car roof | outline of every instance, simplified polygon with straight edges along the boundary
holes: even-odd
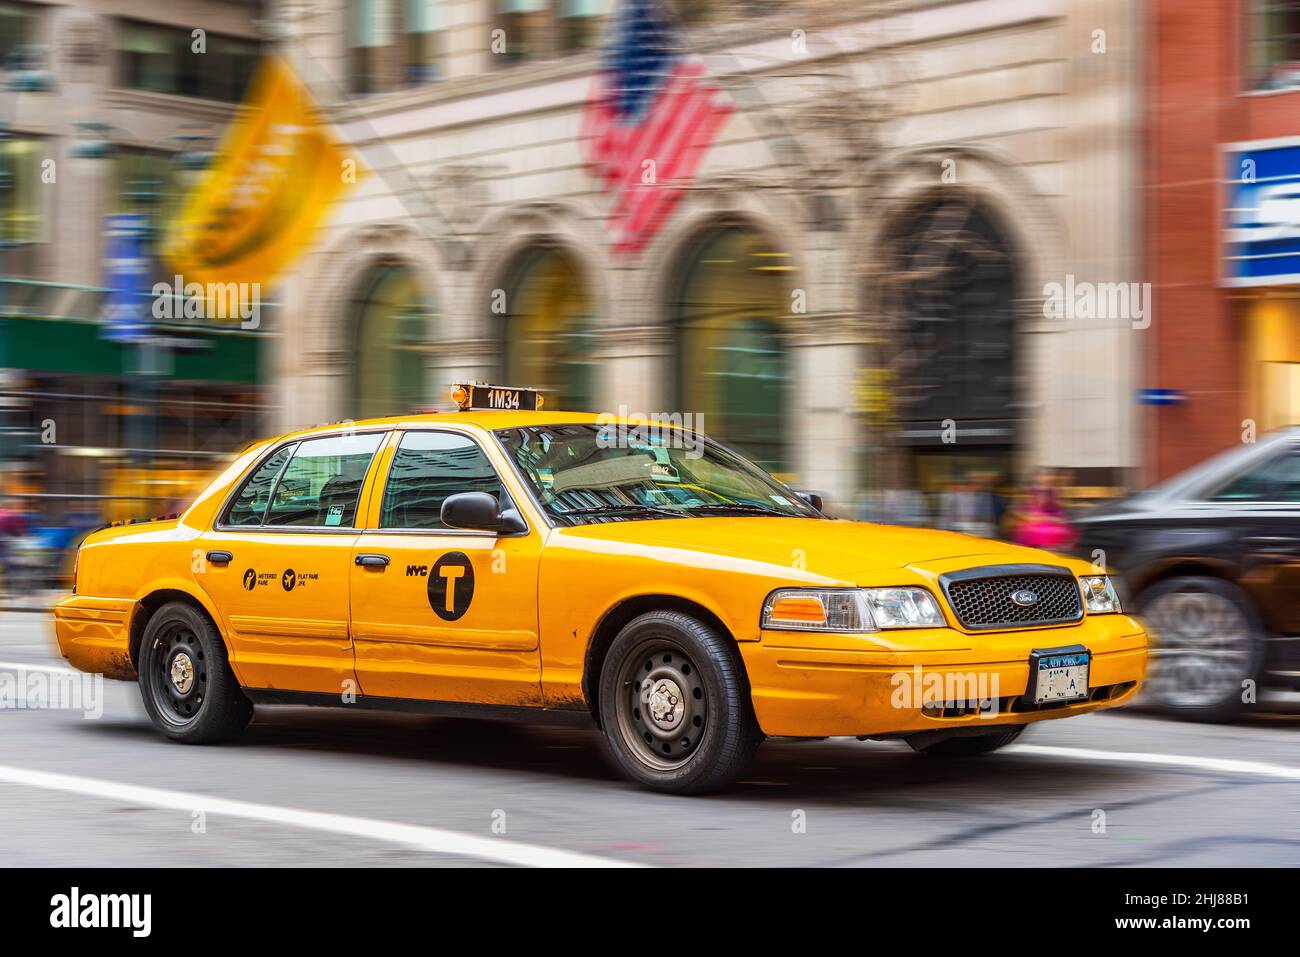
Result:
[[[453,425],[478,427],[486,430],[579,424],[626,425],[630,427],[652,425],[681,428],[681,424],[661,416],[620,416],[587,412],[569,412],[560,410],[528,411],[501,411],[471,410],[473,411],[441,413],[437,412],[417,413],[359,420],[346,420],[288,432],[261,440],[258,444],[339,433],[342,429],[350,432],[377,429],[414,429]]]

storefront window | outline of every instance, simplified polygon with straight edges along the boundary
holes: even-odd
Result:
[[[1295,0],[1252,0],[1250,5],[1249,44],[1248,57],[1251,85],[1256,89],[1283,89],[1300,87],[1300,3]]]
[[[416,273],[405,266],[384,266],[372,273],[360,287],[361,293],[354,305],[357,324],[356,367],[353,402],[358,417],[367,418],[409,412],[430,402],[431,395],[427,366],[434,330],[435,312],[428,303]]]
[[[595,331],[592,301],[576,258],[562,249],[547,247],[522,252],[507,271],[506,306],[503,329],[506,361],[503,373],[507,385],[546,389],[547,408],[589,410],[595,403],[592,346]]]
[[[726,227],[711,234],[686,259],[683,285],[671,307],[677,326],[679,411],[704,415],[704,431],[743,452],[771,471],[781,471],[787,465],[788,427],[785,420],[790,373],[781,319],[789,313],[788,280],[795,269],[788,254],[772,245],[762,233],[747,227]]]

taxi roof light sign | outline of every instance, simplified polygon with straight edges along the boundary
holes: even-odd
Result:
[[[451,397],[460,411],[480,410],[501,411],[540,411],[544,405],[544,398],[539,390],[503,386],[484,383],[454,384],[451,389]]]

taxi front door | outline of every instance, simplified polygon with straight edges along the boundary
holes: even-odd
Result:
[[[363,529],[353,547],[351,614],[356,671],[362,693],[369,696],[522,706],[542,705],[537,609],[537,580],[542,538],[539,528],[512,535],[444,528],[440,520],[441,502],[454,493],[476,491],[489,493],[508,505],[511,501],[495,466],[474,436],[453,430],[408,431],[384,451],[380,467],[387,476],[374,487],[371,527]]]

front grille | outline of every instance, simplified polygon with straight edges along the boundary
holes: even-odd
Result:
[[[1028,627],[1079,622],[1083,617],[1083,608],[1079,586],[1074,576],[1066,569],[1055,566],[1033,565],[989,566],[942,575],[940,580],[951,607],[962,625],[967,628],[981,630],[1012,627]],[[1027,607],[1014,602],[1011,596],[1024,591],[1034,592],[1038,600]]]

